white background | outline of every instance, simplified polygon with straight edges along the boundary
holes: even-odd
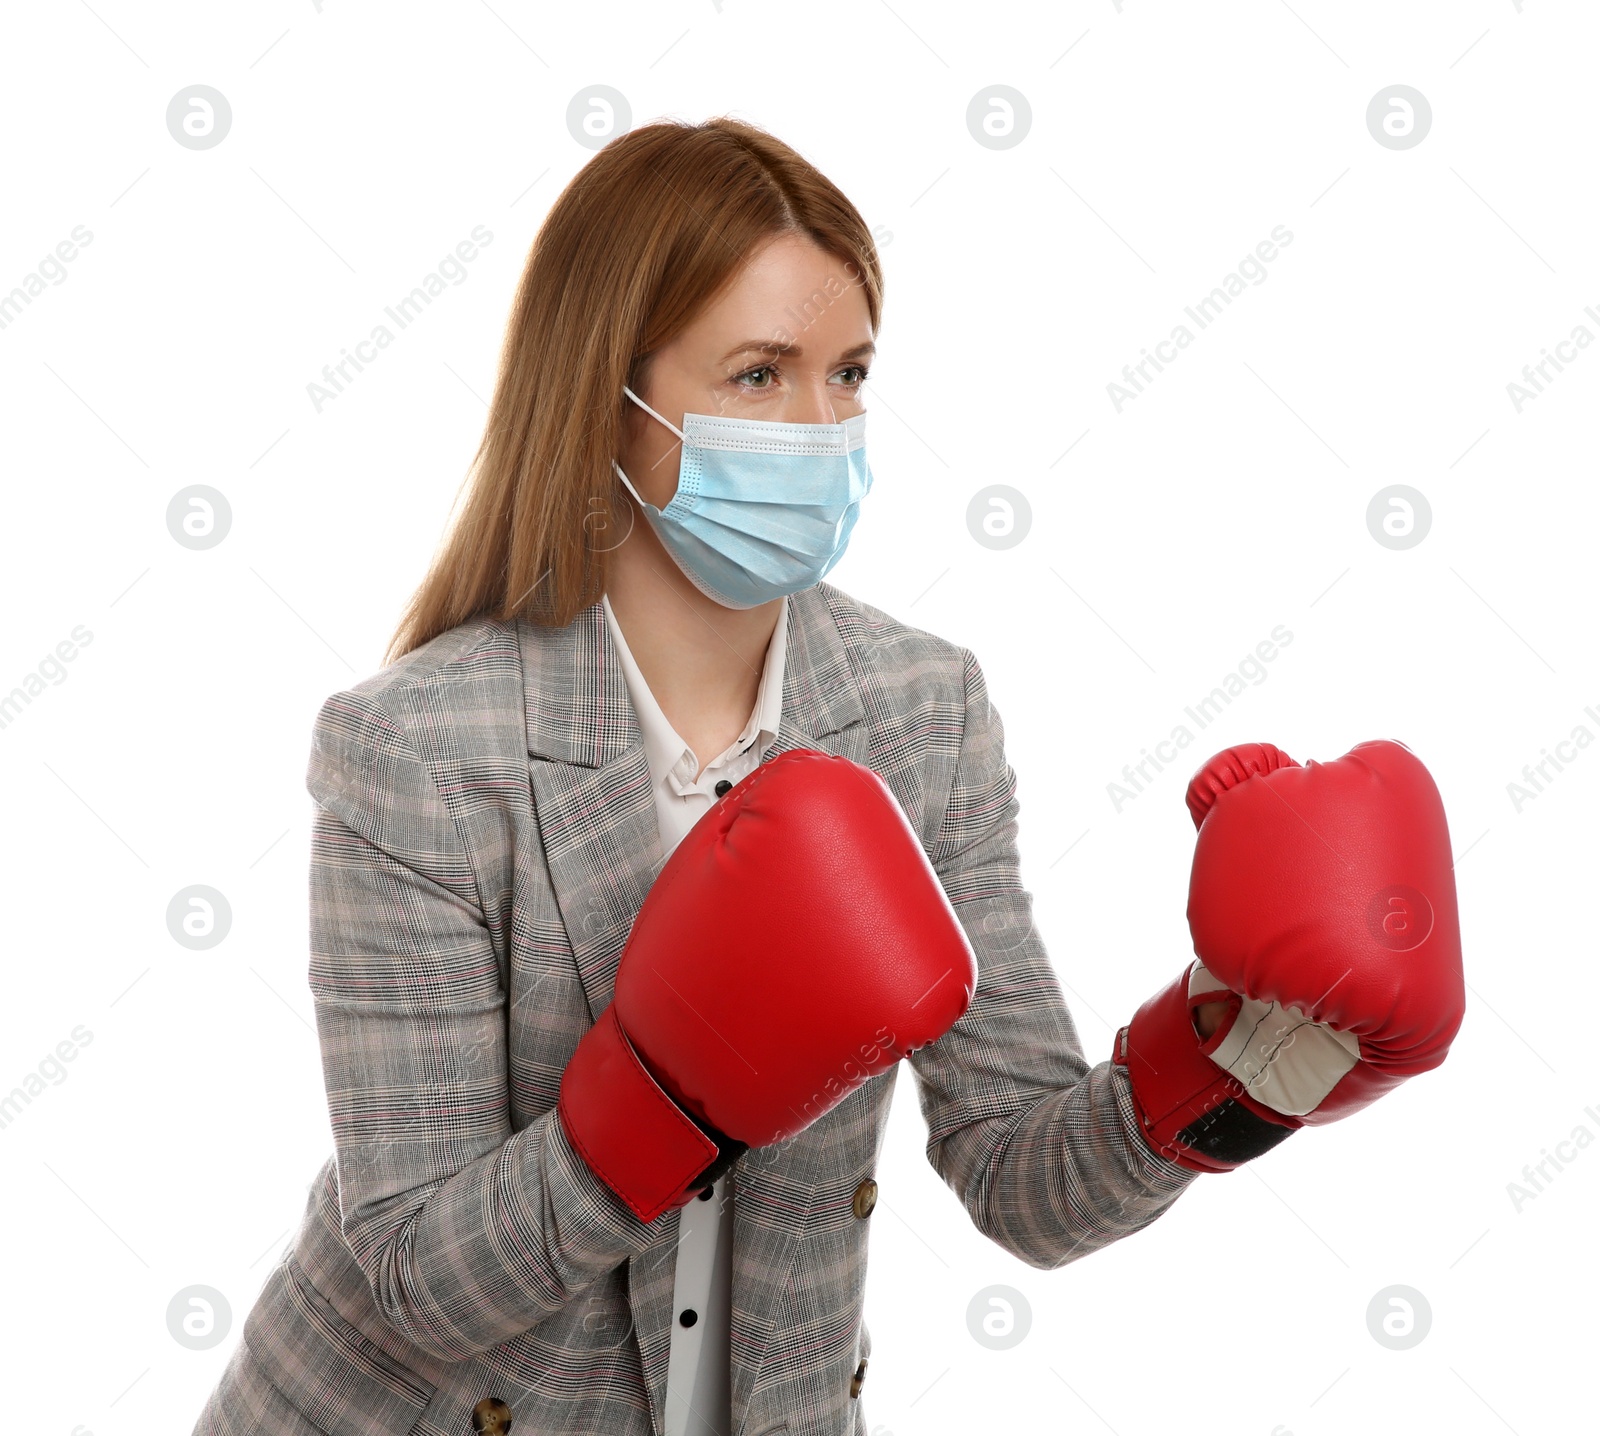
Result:
[[[1519,410],[1506,387],[1600,308],[1595,186],[1597,17],[1577,0],[1229,4],[771,4],[141,5],[104,3],[8,10],[0,295],[25,282],[79,225],[93,237],[0,333],[5,538],[0,695],[28,682],[80,625],[90,636],[1,730],[10,983],[0,1014],[0,1096],[72,1041],[77,1054],[0,1128],[7,1273],[5,1428],[63,1435],[188,1431],[331,1146],[305,967],[309,732],[322,698],[370,674],[441,533],[480,432],[512,292],[542,214],[591,153],[568,132],[568,104],[593,84],[622,92],[634,122],[732,112],[775,131],[836,181],[880,232],[888,299],[867,407],[875,489],[831,583],[978,653],[1019,775],[1024,879],[1089,1055],[1108,1057],[1114,1028],[1188,960],[1186,775],[1215,749],[1258,739],[1324,761],[1373,736],[1410,744],[1442,788],[1456,853],[1470,1008],[1449,1062],[1344,1123],[1303,1133],[1240,1173],[1201,1179],[1148,1231],[1055,1273],[1031,1270],[980,1236],[926,1162],[913,1080],[902,1072],[881,1171],[867,1310],[875,1345],[863,1401],[878,1436],[1005,1430],[1098,1433],[1538,1432],[1590,1428],[1598,1143],[1516,1205],[1507,1187],[1578,1127],[1600,1136],[1591,897],[1600,748],[1589,746],[1519,809],[1507,786],[1600,708],[1593,637],[1597,351],[1586,348]],[[320,414],[306,387],[479,224],[494,235],[467,273]],[[1106,788],[1280,624],[1293,640],[1190,750],[1118,811]],[[1106,388],[1281,224],[1294,238],[1214,324],[1119,413]],[[168,1302],[190,1284],[225,1292],[234,1325],[219,1346],[193,1353],[168,1334]],[[197,553],[168,535],[167,504],[193,483],[219,489],[233,511],[227,541]],[[172,895],[203,882],[231,903],[228,940],[196,953],[167,934]],[[221,91],[233,110],[226,141],[198,152],[173,141],[167,105],[196,83]],[[1012,1350],[990,1351],[968,1334],[967,1303],[991,1284],[1024,1294],[1032,1327]],[[1424,541],[1397,551],[1368,531],[1368,502],[1393,483],[1422,491],[1433,515]],[[1433,113],[1422,143],[1392,150],[1368,132],[1368,102],[1395,83],[1421,91]],[[1390,1351],[1368,1332],[1368,1303],[1395,1284],[1424,1294],[1432,1326],[1418,1346]],[[1026,497],[1032,528],[1005,552],[973,541],[967,506],[996,482]],[[1026,97],[1032,119],[1021,143],[991,149],[967,127],[973,98],[1000,84]]]

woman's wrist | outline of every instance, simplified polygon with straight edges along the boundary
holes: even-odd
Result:
[[[1199,1036],[1203,1039],[1210,1039],[1229,1011],[1230,1003],[1225,1000],[1203,1002],[1198,1005],[1193,1011],[1194,1023]]]

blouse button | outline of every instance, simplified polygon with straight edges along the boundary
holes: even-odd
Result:
[[[715,793],[719,798],[725,795],[733,785],[729,780],[724,779],[718,781],[715,786]]]

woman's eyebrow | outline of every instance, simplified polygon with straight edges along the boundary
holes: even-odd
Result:
[[[796,343],[783,344],[772,340],[750,340],[737,345],[723,356],[721,362],[725,363],[739,355],[753,350],[771,355],[788,355],[798,358],[803,357],[803,349]],[[875,342],[866,341],[843,352],[839,357],[843,359],[852,359],[862,355],[875,353]]]

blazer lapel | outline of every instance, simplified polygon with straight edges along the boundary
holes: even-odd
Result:
[[[564,630],[519,623],[523,656],[530,772],[536,822],[551,880],[593,1021],[611,1001],[617,961],[638,910],[662,863],[662,852],[642,734],[626,688],[623,671],[597,601]]]
[[[519,622],[532,793],[545,860],[593,1020],[612,1000],[616,967],[638,910],[664,863],[648,761],[618,655],[597,600],[562,630]],[[810,1143],[793,1142],[771,1161],[735,1167],[731,1349],[732,1408],[736,1430],[773,1334],[776,1313],[819,1172]],[[815,748],[866,763],[868,735],[860,693],[822,584],[790,597],[780,731],[763,758],[796,748]],[[628,1263],[629,1298],[658,1426],[665,1404],[679,1215],[662,1217],[662,1240]]]

